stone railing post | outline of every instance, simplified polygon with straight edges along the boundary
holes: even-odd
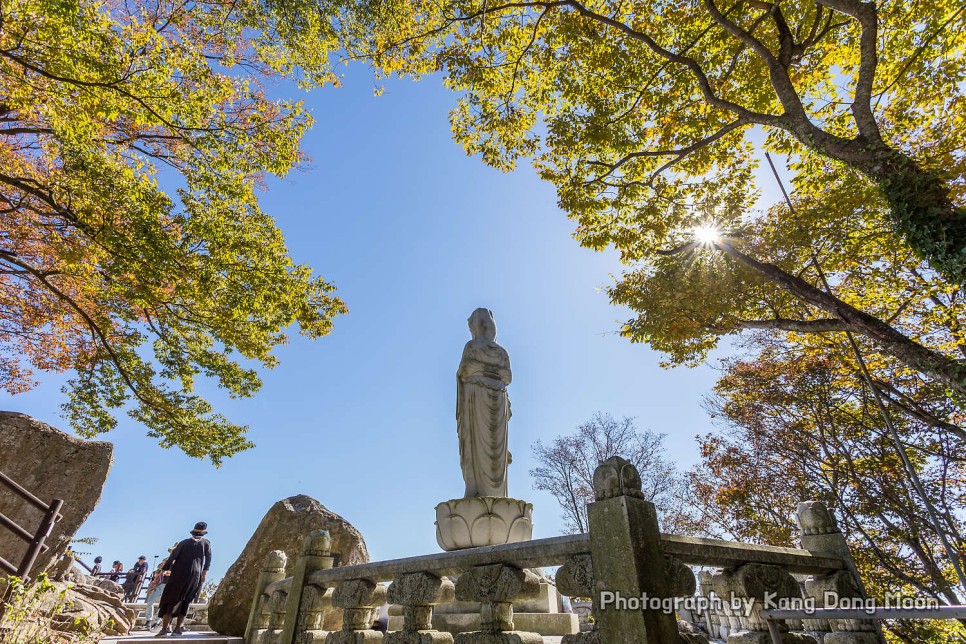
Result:
[[[387,601],[391,604],[402,605],[404,621],[402,630],[388,632],[385,637],[385,644],[452,644],[453,638],[451,634],[434,630],[432,624],[433,605],[452,603],[455,594],[454,585],[452,581],[427,572],[398,575],[387,590]]]
[[[580,554],[571,557],[559,568],[555,577],[557,588],[561,594],[571,597],[586,597],[591,598],[591,630],[563,636],[561,644],[600,644],[600,635],[598,627],[598,613],[599,597],[595,590],[594,575],[592,557],[588,554]]]
[[[697,590],[697,581],[692,569],[679,560],[673,557],[665,556],[665,571],[667,582],[665,596],[683,600],[695,597]],[[680,611],[682,619],[677,621],[678,635],[679,641],[683,644],[709,644],[707,637],[697,629],[695,622],[698,616],[692,611],[686,608],[682,607]]]
[[[512,602],[539,596],[540,588],[540,579],[530,571],[503,564],[493,564],[471,568],[459,576],[455,586],[455,596],[458,601],[480,602],[481,630],[456,634],[455,644],[543,644],[541,634],[514,630]]]
[[[701,571],[698,577],[699,579],[698,586],[700,590],[700,596],[707,601],[707,608],[701,613],[704,620],[705,626],[711,638],[716,639],[724,639],[728,633],[722,633],[721,620],[721,615],[716,598],[713,594],[712,576],[710,572],[706,571]]]
[[[310,630],[316,625],[308,623],[309,602],[310,598],[306,592],[306,582],[309,575],[317,570],[333,568],[333,559],[330,555],[331,549],[331,537],[326,530],[314,530],[305,539],[301,556],[297,559],[292,577],[292,584],[288,594],[285,612],[286,616],[279,644],[295,644],[299,636],[306,630]]]
[[[597,615],[602,644],[667,644],[680,642],[675,615],[661,610],[629,610],[620,601],[641,601],[642,596],[658,598],[669,597],[669,588],[655,505],[643,499],[640,477],[634,466],[625,459],[615,456],[602,463],[595,471],[593,483],[597,501],[588,505],[591,551],[595,579],[594,600],[601,603]]]
[[[270,613],[268,612],[269,600],[265,593],[267,586],[283,579],[286,562],[286,554],[280,550],[276,550],[269,553],[266,557],[264,565],[257,582],[253,599],[252,606],[244,637],[245,644],[256,644],[255,635],[256,631],[268,628]]]
[[[845,569],[827,575],[810,577],[805,584],[808,595],[814,599],[817,607],[826,607],[826,592],[844,599],[869,599],[844,535],[839,528],[834,515],[823,502],[807,501],[797,504],[796,516],[801,532],[802,547],[813,554],[838,558],[845,564]],[[829,620],[831,631],[824,636],[824,644],[886,644],[878,622],[864,620]]]
[[[758,613],[763,609],[766,597],[777,604],[781,604],[783,600],[795,600],[802,603],[802,594],[800,585],[791,574],[777,566],[754,563],[747,563],[734,568],[721,571],[713,576],[714,592],[729,605],[735,600],[741,600],[744,613],[739,618],[742,629],[727,636],[727,644],[771,644],[772,640],[767,622]],[[784,644],[818,644],[812,636],[795,633],[790,633],[788,625],[782,621],[777,623]]]
[[[385,586],[366,579],[355,579],[338,583],[332,597],[332,605],[344,609],[342,630],[329,633],[326,638],[326,644],[374,644],[382,641],[383,633],[372,629],[376,608],[386,603],[387,590]]]

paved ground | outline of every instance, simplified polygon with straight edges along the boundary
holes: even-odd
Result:
[[[171,636],[164,638],[153,638],[153,632],[139,631],[131,635],[102,639],[100,644],[110,644],[115,642],[127,644],[155,644],[161,641],[174,643],[183,641],[195,644],[242,644],[242,638],[222,636],[212,632],[189,632],[177,637]],[[560,644],[562,638],[558,636],[548,636],[543,638],[545,644]]]

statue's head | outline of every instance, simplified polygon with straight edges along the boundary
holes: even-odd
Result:
[[[482,338],[491,342],[495,340],[497,331],[495,322],[491,311],[485,308],[477,308],[471,315],[468,320],[469,328],[473,339]]]

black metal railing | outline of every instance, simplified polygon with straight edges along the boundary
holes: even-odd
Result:
[[[43,518],[35,531],[31,532],[27,529],[8,517],[0,513],[0,524],[12,532],[19,538],[28,544],[27,550],[17,566],[0,556],[0,569],[7,574],[14,575],[26,580],[32,567],[41,553],[50,549],[44,544],[57,521],[63,518],[60,512],[64,501],[60,499],[54,499],[48,504],[41,500],[9,477],[0,472],[0,483],[19,496],[30,505],[43,513]]]

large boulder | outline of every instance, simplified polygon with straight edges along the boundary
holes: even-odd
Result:
[[[46,503],[56,498],[63,499],[62,520],[56,524],[46,544],[51,549],[40,555],[31,571],[32,576],[45,570],[65,552],[72,537],[100,500],[104,484],[113,461],[113,448],[110,443],[82,440],[21,413],[0,411],[0,471]],[[33,534],[43,518],[42,512],[5,486],[0,485],[0,511]],[[15,566],[20,564],[28,545],[8,530],[0,530],[0,555]]]
[[[345,519],[329,510],[316,500],[306,495],[298,495],[278,501],[267,512],[241,554],[229,569],[209,602],[208,613],[208,624],[217,633],[233,636],[244,636],[258,578],[268,553],[274,550],[283,550],[287,556],[286,576],[291,576],[296,561],[301,552],[306,537],[312,530],[323,529],[328,531],[332,540],[332,552],[340,566],[369,563],[369,556],[362,534]],[[342,624],[331,622],[328,616],[324,628],[337,630]],[[342,615],[332,615],[340,621]]]

